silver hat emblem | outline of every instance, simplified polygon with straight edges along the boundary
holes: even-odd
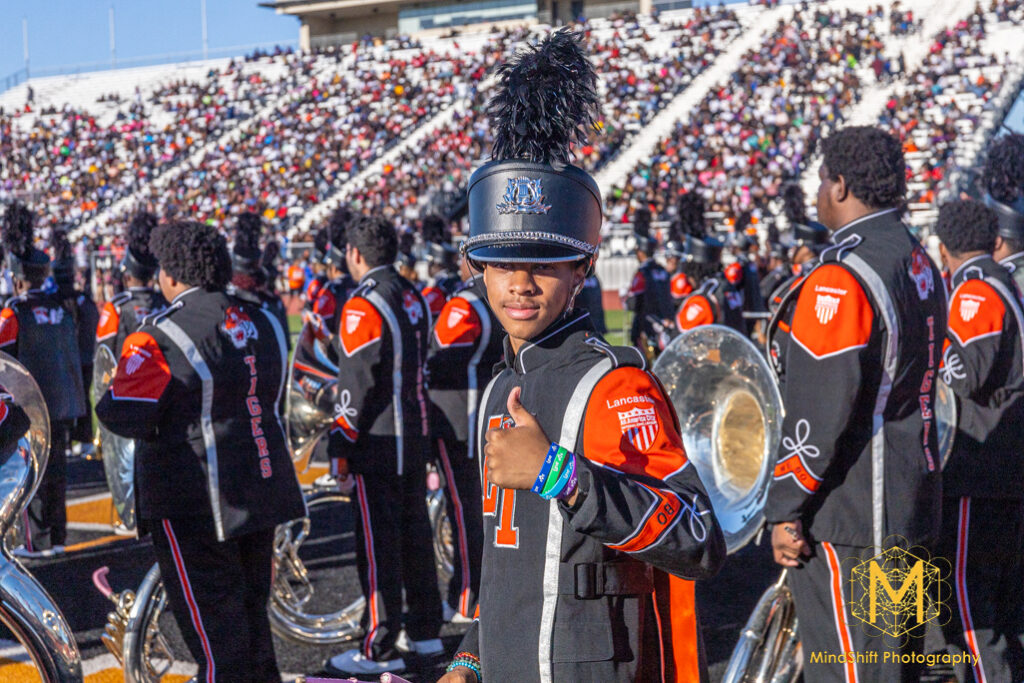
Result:
[[[541,179],[532,179],[524,177],[509,178],[503,201],[497,204],[496,208],[499,214],[546,214],[552,206],[543,203],[544,199]]]

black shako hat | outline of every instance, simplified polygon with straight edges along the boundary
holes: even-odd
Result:
[[[983,202],[995,211],[998,217],[998,234],[1005,239],[1024,241],[1024,134],[1009,132],[995,138],[990,145],[981,174],[981,184],[985,192]]]
[[[153,214],[146,212],[139,212],[133,217],[126,230],[125,237],[127,242],[125,251],[118,268],[121,275],[128,274],[144,282],[151,280],[159,267],[158,261],[149,250],[149,239],[157,224],[157,219]]]
[[[1005,239],[1009,239],[1024,243],[1024,196],[1019,197],[1011,204],[998,201],[990,194],[986,193],[983,199],[984,204],[990,207],[996,212],[998,219],[998,234]]]
[[[549,34],[540,44],[519,52],[497,70],[499,85],[486,110],[495,132],[491,161],[478,169],[470,178],[468,196],[470,236],[461,246],[469,259],[479,262],[554,262],[587,259],[592,262],[597,253],[602,222],[602,202],[597,184],[586,172],[569,164],[573,147],[587,142],[587,128],[593,129],[600,113],[595,70],[581,46],[581,35],[562,29]]]
[[[830,232],[824,225],[816,221],[809,221],[806,223],[794,223],[792,227],[793,232],[792,239],[792,246],[807,246],[812,248],[824,245],[828,243],[830,238]]]
[[[236,223],[234,244],[231,249],[232,273],[256,277],[264,274],[262,268],[262,250],[260,246],[260,239],[262,231],[262,220],[258,214],[251,212],[246,212],[239,215]]]
[[[34,217],[29,209],[21,202],[15,201],[7,207],[4,216],[2,238],[6,253],[5,261],[13,277],[35,282],[44,280],[50,273],[50,259],[45,252],[33,246]]]
[[[684,258],[686,262],[704,264],[720,264],[724,245],[722,241],[714,237],[698,237],[691,235],[687,235],[685,240],[684,251]]]

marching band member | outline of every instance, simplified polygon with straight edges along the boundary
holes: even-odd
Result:
[[[126,246],[123,257],[118,268],[125,290],[104,304],[96,330],[96,342],[107,346],[116,358],[120,358],[124,340],[130,334],[136,331],[145,317],[163,310],[168,305],[163,296],[152,283],[159,265],[149,248],[149,239],[157,223],[156,217],[149,213],[141,212],[133,217],[127,228],[125,236]]]
[[[273,313],[230,297],[223,291],[231,276],[231,259],[224,239],[211,227],[193,221],[157,226],[149,244],[160,264],[159,287],[170,304],[164,312],[146,318],[140,328],[125,339],[115,378],[96,410],[97,417],[113,432],[136,440],[135,485],[141,531],[152,533],[153,545],[172,611],[190,651],[199,666],[198,680],[208,682],[232,680],[279,680],[267,611],[271,585],[274,530],[277,525],[304,516],[305,508],[278,416],[287,356],[283,330]]]
[[[457,615],[471,617],[478,597],[483,537],[481,486],[476,434],[479,396],[492,377],[494,367],[502,358],[503,329],[487,304],[482,277],[472,275],[464,261],[462,271],[468,279],[465,285],[449,299],[435,321],[427,361],[429,393],[432,406],[432,429],[439,461],[446,480],[447,510],[454,537],[454,571],[449,583],[445,610],[446,621]]]
[[[321,289],[329,279],[326,273],[326,268],[324,261],[328,247],[328,227],[324,227],[314,233],[313,238],[313,247],[310,257],[310,269],[313,275],[306,284],[306,288],[303,295],[303,313],[311,311],[318,298]]]
[[[362,621],[366,633],[358,647],[333,656],[325,666],[333,674],[376,674],[404,669],[407,664],[443,653],[439,635],[442,619],[430,527],[424,502],[426,494],[426,458],[430,449],[428,409],[424,374],[431,325],[430,314],[420,293],[393,268],[398,249],[395,227],[382,217],[361,218],[347,228],[347,270],[359,283],[341,311],[338,336],[339,374],[334,425],[329,435],[328,450],[336,477],[353,476],[357,504],[356,553],[361,587],[367,603]],[[403,623],[403,589],[408,612],[404,625],[412,650],[403,654],[396,646]]]
[[[1024,673],[1018,658],[1022,644],[1021,623],[1024,546],[1024,460],[1019,452],[1024,435],[1024,314],[1012,275],[991,258],[1000,230],[997,212],[974,200],[956,200],[941,206],[935,232],[941,241],[940,254],[953,279],[941,376],[959,398],[957,433],[950,458],[943,471],[943,523],[939,549],[954,570],[950,580],[955,598],[949,601],[953,617],[942,625],[950,648],[957,652],[968,652],[978,658],[973,665],[962,665],[957,677],[962,681],[1020,681]]]
[[[76,287],[74,259],[66,231],[54,229],[51,233],[52,262],[51,267],[53,280],[56,287],[56,295],[75,326],[85,405],[85,414],[76,420],[71,431],[70,440],[77,442],[76,453],[91,453],[93,436],[91,391],[95,350],[95,331],[98,325],[99,313],[91,297]]]
[[[432,317],[436,317],[449,299],[462,286],[463,281],[459,273],[459,258],[458,251],[448,243],[429,243],[427,251],[428,274],[431,282],[421,290],[424,297],[431,311]]]
[[[633,312],[633,317],[630,334],[630,341],[636,347],[645,351],[653,358],[662,352],[671,339],[671,327],[672,313],[669,274],[662,265],[655,260],[654,255],[658,245],[657,239],[651,236],[637,234],[636,239],[637,243],[635,253],[639,266],[632,279],[625,301],[626,309]]]
[[[603,287],[595,271],[591,273],[585,278],[583,286],[576,298],[576,306],[590,314],[592,322],[597,332],[604,335],[607,331],[603,301]]]
[[[982,184],[986,190],[984,202],[997,213],[999,228],[993,257],[1011,272],[1019,292],[1024,292],[1024,164],[1020,163],[1024,155],[1024,135],[1017,133],[1009,133],[992,141],[982,173]]]
[[[327,280],[320,288],[312,309],[313,316],[308,316],[317,327],[319,338],[329,340],[337,347],[342,308],[358,284],[350,274],[346,262],[346,231],[356,218],[347,207],[343,206],[335,211],[325,231],[326,238],[323,259]]]
[[[290,350],[290,339],[287,314],[283,306],[274,305],[281,300],[267,291],[267,272],[263,264],[264,252],[260,245],[260,239],[262,231],[262,221],[258,213],[246,212],[238,216],[235,228],[234,243],[231,250],[232,274],[231,282],[225,287],[228,294],[252,306],[264,308],[276,317],[282,330],[286,331],[286,347]]]
[[[86,408],[78,336],[72,316],[68,314],[57,295],[43,289],[50,270],[50,259],[45,253],[33,246],[33,215],[23,204],[16,202],[8,206],[4,216],[3,239],[16,293],[0,312],[0,349],[19,360],[34,378],[42,391],[51,422],[50,453],[45,473],[27,511],[25,549],[31,552],[53,549],[64,544],[66,537],[66,478],[67,454],[71,429],[76,419],[86,416]]]
[[[469,183],[470,238],[463,244],[467,258],[482,271],[489,305],[507,332],[503,369],[485,390],[479,414],[478,445],[484,457],[484,550],[478,620],[470,627],[442,683],[559,681],[703,680],[704,670],[690,583],[675,577],[694,579],[710,577],[724,560],[724,540],[696,471],[687,461],[673,407],[637,349],[610,347],[593,329],[587,314],[572,306],[597,253],[602,213],[599,189],[586,173],[568,163],[572,147],[586,139],[578,127],[592,124],[598,112],[595,74],[574,33],[559,30],[499,68],[499,87],[487,110],[497,128],[491,162],[476,170]]]
[[[723,275],[721,264],[723,243],[714,237],[696,237],[688,235],[685,243],[682,270],[689,282],[695,283],[695,289],[683,299],[675,315],[675,323],[678,330],[683,331],[709,324],[723,324],[746,336],[747,326],[742,314],[744,303],[743,293]]]
[[[781,388],[785,410],[782,443],[765,511],[772,533],[775,561],[792,569],[787,578],[795,600],[806,680],[893,681],[915,676],[914,664],[880,663],[893,646],[854,623],[849,607],[860,599],[864,587],[851,581],[852,562],[843,560],[881,553],[897,535],[913,545],[931,545],[938,536],[941,473],[933,412],[941,340],[945,324],[945,300],[939,273],[926,253],[900,221],[898,207],[906,192],[905,164],[899,140],[872,127],[848,127],[822,140],[823,160],[817,197],[818,218],[832,231],[835,246],[822,253],[821,264],[787,294],[769,329],[769,349],[782,375]],[[879,664],[810,662],[812,652],[878,653]],[[923,646],[923,638],[910,638],[902,647],[910,652]]]

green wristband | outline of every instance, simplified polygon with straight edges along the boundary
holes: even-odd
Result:
[[[542,497],[549,493],[553,490],[561,474],[568,452],[564,447],[559,446],[556,455],[546,482],[540,494]]]

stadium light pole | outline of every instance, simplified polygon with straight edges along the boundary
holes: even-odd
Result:
[[[111,66],[116,68],[116,53],[115,30],[115,12],[114,7],[112,4],[109,9],[109,42],[111,61]]]
[[[206,0],[201,0],[202,28],[203,59],[208,60],[208,38],[207,17]]]

